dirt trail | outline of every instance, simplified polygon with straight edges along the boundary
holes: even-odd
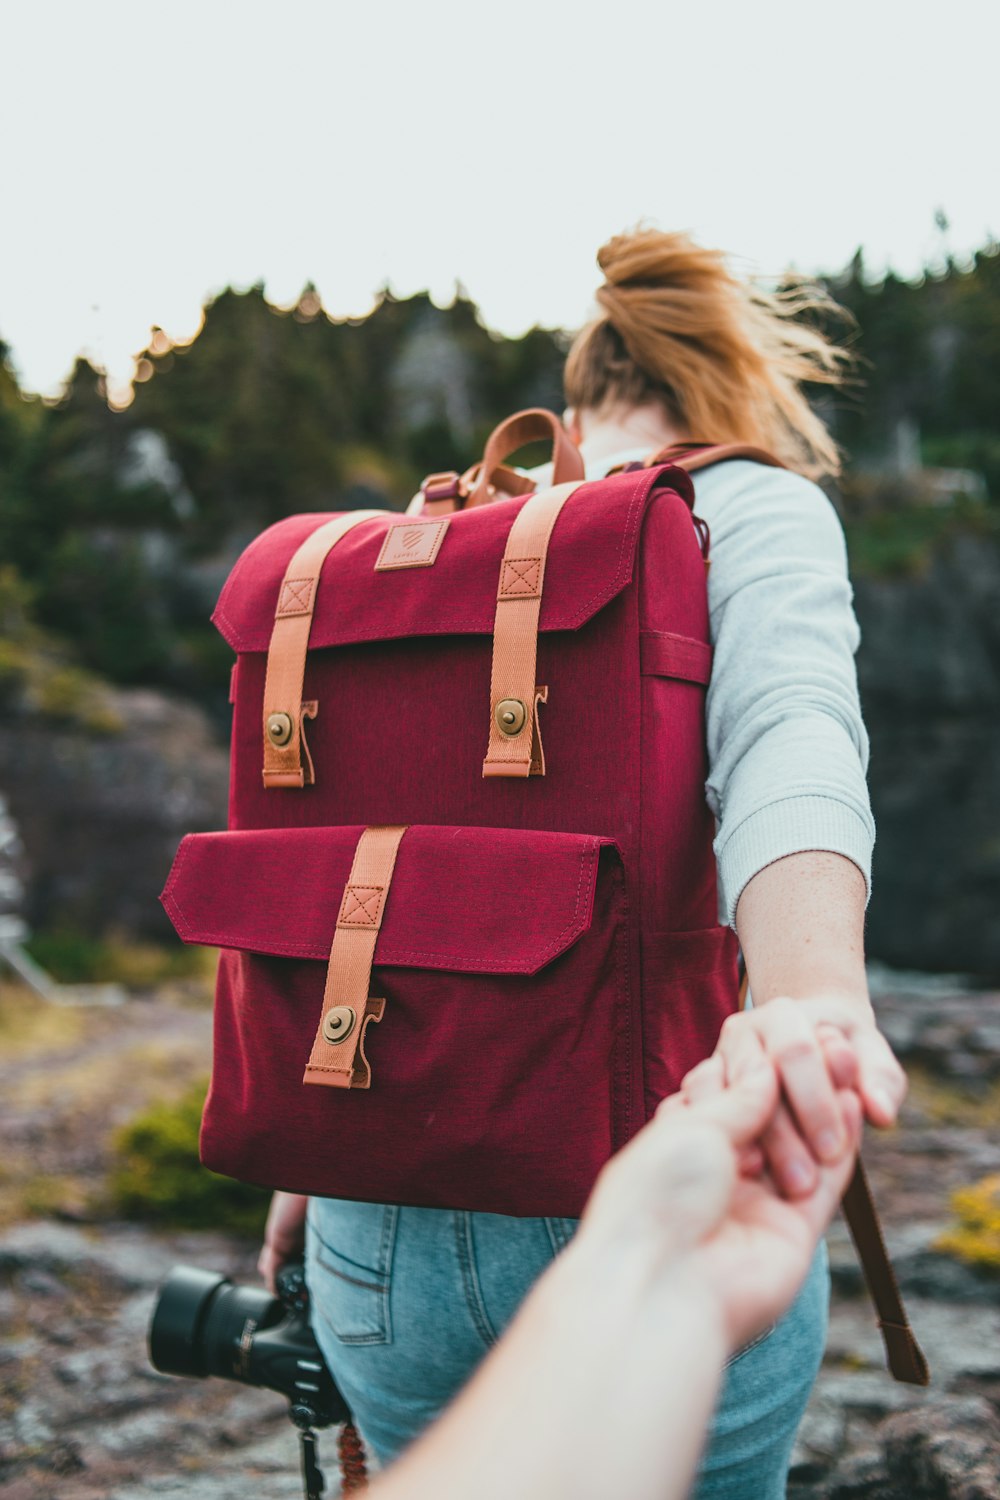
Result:
[[[178,1090],[208,1067],[210,1016],[195,990],[177,986],[153,999],[135,999],[117,1011],[69,1011],[18,1024],[0,1067],[5,1152],[0,1187],[0,1314],[5,1334],[0,1355],[0,1498],[11,1500],[146,1500],[175,1495],[186,1500],[243,1500],[248,1494],[280,1500],[301,1494],[296,1439],[278,1398],[217,1381],[198,1383],[160,1377],[147,1365],[145,1333],[156,1289],[173,1264],[186,1262],[252,1280],[255,1247],[214,1233],[169,1233],[94,1219],[88,1206],[107,1173],[110,1132],[152,1097]],[[965,992],[957,983],[883,975],[877,985],[883,1023],[916,1076],[902,1129],[869,1142],[866,1155],[912,1316],[935,1373],[930,1393],[896,1385],[883,1372],[880,1344],[853,1254],[841,1224],[830,1235],[835,1294],[827,1358],[797,1445],[789,1495],[798,1500],[918,1500],[922,1497],[1000,1498],[1000,1283],[931,1249],[949,1216],[949,1192],[1000,1168],[1000,996]],[[334,1438],[320,1439],[332,1486]],[[34,1200],[50,1210],[43,1217],[24,1217],[24,1203]]]

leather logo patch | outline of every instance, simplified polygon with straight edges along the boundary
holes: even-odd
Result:
[[[434,563],[439,552],[448,523],[448,518],[431,521],[415,519],[395,524],[388,529],[375,567],[376,571],[398,570],[404,568],[429,566]]]

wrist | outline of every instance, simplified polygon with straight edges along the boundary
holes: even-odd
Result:
[[[825,1008],[848,1015],[855,1020],[861,1019],[876,1024],[875,1014],[867,984],[834,984],[817,982],[813,983],[799,983],[796,987],[771,993],[764,999],[754,998],[754,1007],[766,1005],[770,1000],[785,996],[800,1004],[819,1010]]]

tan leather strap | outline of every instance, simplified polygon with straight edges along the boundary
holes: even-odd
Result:
[[[327,973],[322,1013],[303,1082],[345,1088],[370,1088],[371,1071],[363,1046],[369,1022],[382,1020],[385,1001],[370,996],[371,973],[376,943],[399,845],[406,830],[404,826],[374,826],[366,829],[359,840],[338,916]]]
[[[319,707],[315,701],[303,702],[302,696],[308,645],[320,575],[328,553],[346,533],[361,522],[386,515],[384,511],[360,510],[342,514],[319,526],[298,548],[287,567],[279,593],[268,653],[263,704],[263,779],[265,788],[300,788],[315,781],[314,769],[304,733],[304,718],[315,718]]]
[[[665,447],[644,461],[644,467],[653,467],[659,464],[670,463],[682,468],[687,472],[692,472],[729,459],[744,458],[773,467],[786,468],[781,461],[766,451],[752,445],[734,444],[709,444],[679,443]]]
[[[882,1231],[878,1213],[860,1156],[841,1205],[876,1313],[890,1371],[896,1381],[924,1386],[929,1385],[930,1375],[928,1364],[909,1323]],[[744,969],[739,988],[738,1009],[746,1009],[748,991],[748,975]]]
[[[523,777],[546,774],[537,711],[538,701],[546,701],[548,688],[536,686],[537,639],[547,553],[552,530],[564,504],[583,481],[579,480],[534,494],[520,510],[508,536],[500,572],[495,617],[491,681],[489,743],[483,770],[484,777]]]
[[[491,488],[501,464],[526,443],[548,439],[553,444],[553,464],[552,485],[558,486],[571,481],[582,481],[585,471],[582,457],[559,420],[552,412],[538,408],[516,413],[498,425],[488,439],[475,485],[466,503],[466,509],[489,502]]]

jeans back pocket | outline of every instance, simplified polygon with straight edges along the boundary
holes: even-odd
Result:
[[[322,1320],[339,1341],[346,1344],[379,1344],[391,1342],[390,1283],[398,1214],[397,1206],[332,1199],[311,1199],[307,1223],[307,1270],[313,1316]]]

